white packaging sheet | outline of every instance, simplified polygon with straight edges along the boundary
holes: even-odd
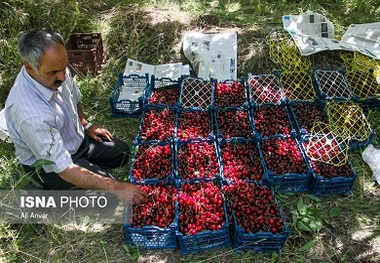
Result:
[[[307,56],[318,52],[330,50],[336,50],[357,51],[368,56],[376,59],[380,59],[380,22],[360,24],[351,24],[340,40],[335,39],[335,32],[333,23],[328,20],[328,18],[320,14],[308,11],[304,14],[298,15],[284,15],[282,18],[283,24],[283,28],[289,32],[298,48],[302,56]]]
[[[183,42],[183,51],[185,56],[190,62],[197,76],[198,77],[207,80],[211,78],[216,79],[219,81],[228,80],[233,80],[237,79],[237,31],[229,31],[231,32],[215,33],[211,33],[191,32],[186,35]]]
[[[167,78],[174,80],[178,79],[183,75],[189,75],[189,70],[188,65],[182,65],[182,63],[173,63],[154,65],[141,62],[137,60],[129,59],[128,57],[124,72],[124,75],[128,75],[135,74],[141,76],[145,76],[147,73],[149,76],[154,75],[156,79]]]

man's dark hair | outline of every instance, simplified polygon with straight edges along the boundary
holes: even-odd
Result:
[[[40,66],[41,61],[41,57],[44,55],[45,51],[56,44],[64,45],[64,40],[62,36],[58,33],[51,30],[46,29],[42,28],[43,29],[34,29],[23,34],[19,39],[18,48],[19,54],[23,62],[25,61],[29,63],[37,73]]]

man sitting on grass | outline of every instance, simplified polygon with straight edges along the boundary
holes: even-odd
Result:
[[[127,144],[113,137],[107,129],[90,123],[86,118],[80,104],[80,92],[74,83],[68,68],[68,58],[63,39],[59,33],[43,29],[36,29],[25,33],[20,37],[18,48],[23,64],[6,101],[6,121],[10,136],[14,144],[16,156],[27,172],[34,171],[32,164],[39,160],[50,160],[42,168],[39,174],[33,173],[33,177],[45,189],[80,189],[101,190],[114,192],[123,201],[136,204],[143,202],[147,195],[135,185],[115,179],[107,170],[127,164],[130,150]]]

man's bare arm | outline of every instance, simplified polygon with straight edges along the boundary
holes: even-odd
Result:
[[[77,110],[79,119],[82,125],[82,126],[86,126],[89,123],[88,120],[87,120],[82,108],[79,102],[77,105]]]
[[[58,174],[62,179],[83,189],[99,190],[108,191],[112,191],[123,201],[127,203],[139,204],[144,201],[146,197],[146,193],[139,188],[135,185],[125,182],[118,181],[114,179],[96,174],[87,169],[82,167],[75,164],[74,163],[62,172]]]

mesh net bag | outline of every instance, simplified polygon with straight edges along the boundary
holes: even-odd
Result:
[[[373,73],[367,70],[367,71],[350,70],[345,73],[345,77],[348,84],[353,94],[357,96],[360,99],[365,99],[370,98],[375,96],[379,96],[380,92],[380,85],[378,81],[375,77]]]
[[[375,59],[358,52],[354,52],[352,68],[355,69],[359,70],[361,68],[367,69],[371,69],[374,71],[374,75],[377,77],[380,77],[380,60]]]
[[[301,71],[305,71],[310,70],[311,72],[312,64],[310,58],[305,56],[301,56],[300,53],[291,36],[288,32],[282,29],[276,29],[271,32],[268,36],[267,41],[269,45],[269,54],[270,58],[273,62],[277,64],[285,71],[295,71],[293,72]]]
[[[283,99],[283,94],[281,89],[279,80],[277,76],[270,74],[262,74],[260,75],[251,75],[248,80],[250,96],[250,98],[254,103],[258,105],[268,103],[280,105]]]
[[[340,57],[343,61],[346,69],[351,69],[352,67],[354,56],[353,57],[354,53],[353,52],[343,51],[342,50],[339,54]]]
[[[317,83],[317,87],[322,95],[325,99],[338,99],[349,100],[352,98],[352,94],[344,78],[344,76],[341,72],[333,70],[325,70],[317,69],[314,73],[315,79]]]
[[[280,81],[284,95],[287,99],[291,100],[295,100],[314,101],[316,94],[315,90],[313,86],[311,73],[306,72],[283,72],[280,76]]]
[[[353,102],[349,101],[345,102],[331,102],[327,103],[326,107],[326,111],[328,116],[329,122],[333,131],[338,135],[344,138],[354,139],[358,141],[363,141],[369,138],[371,134],[371,130],[370,125],[365,116],[360,106]]]
[[[318,161],[331,164],[335,166],[339,166],[343,165],[347,162],[348,158],[348,144],[350,140],[349,138],[343,138],[335,134],[332,130],[331,126],[327,124],[320,122],[316,122],[313,126],[312,130],[312,134],[303,144],[307,155],[311,161]]]
[[[212,98],[213,89],[212,83],[213,82],[195,78],[187,78],[182,81],[181,86],[181,90],[180,99],[181,105],[185,108],[199,108],[206,109],[212,106],[213,99]]]
[[[367,56],[359,52],[342,52],[341,51],[340,56],[344,62],[346,68],[351,69],[355,71],[361,71],[368,72],[369,69],[373,70],[373,75],[374,73],[375,78],[380,78],[380,60]]]

